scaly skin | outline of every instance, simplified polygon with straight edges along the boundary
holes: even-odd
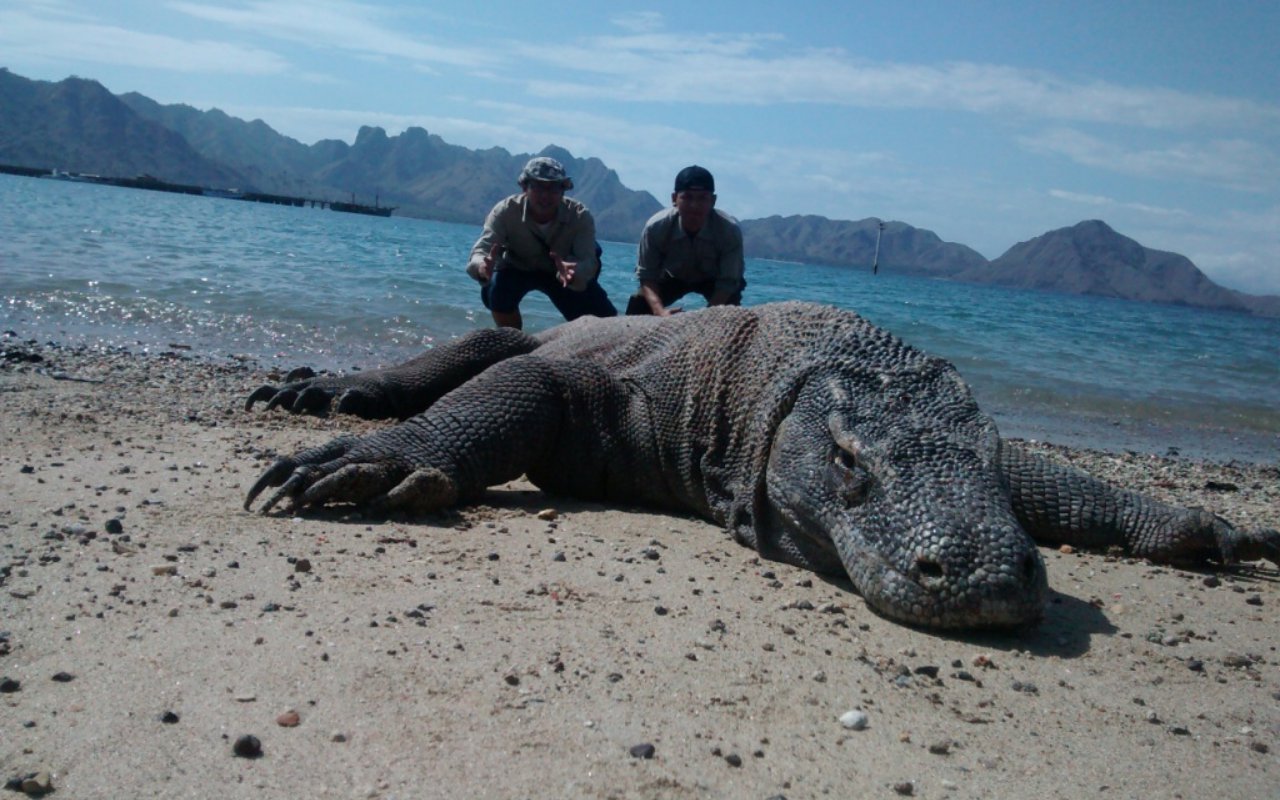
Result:
[[[246,508],[269,487],[264,513],[284,501],[291,510],[334,503],[420,514],[475,500],[490,486],[524,475],[541,488],[562,495],[693,512],[725,526],[734,538],[769,558],[848,577],[874,610],[905,623],[942,628],[1021,626],[1040,618],[1047,589],[1044,566],[1032,537],[1093,545],[1120,544],[1156,560],[1278,558],[1276,531],[1239,534],[1212,515],[1164,506],[1039,459],[1004,443],[950,363],[923,354],[850,312],[809,304],[785,303],[749,308],[721,307],[666,318],[584,318],[532,337],[512,331],[478,331],[399,366],[343,377],[315,378],[257,390],[250,398],[295,411],[352,411],[367,416],[409,418],[398,425],[360,438],[348,437],[277,460],[249,490]]]

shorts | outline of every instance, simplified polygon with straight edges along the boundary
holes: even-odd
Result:
[[[617,316],[617,311],[596,278],[592,279],[583,291],[579,291],[561,286],[556,276],[549,273],[535,272],[513,269],[502,269],[494,272],[489,281],[481,286],[481,300],[485,307],[492,311],[508,314],[517,312],[521,301],[528,292],[535,290],[543,292],[568,322],[586,314],[601,317]]]
[[[710,279],[696,283],[692,283],[676,279],[669,278],[657,283],[662,304],[665,308],[690,293],[701,294],[709,303],[716,291],[716,279]],[[626,315],[648,315],[652,313],[642,293],[638,292],[629,299]],[[745,280],[725,305],[741,306],[742,293],[746,284]]]

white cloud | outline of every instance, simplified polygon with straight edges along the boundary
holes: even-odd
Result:
[[[664,30],[665,18],[657,12],[625,13],[611,20],[625,35],[586,37],[551,48],[514,39],[467,46],[437,43],[415,31],[431,11],[341,0],[254,0],[233,5],[176,0],[167,9],[247,36],[271,38],[320,51],[343,51],[363,58],[400,60],[422,71],[447,66],[512,82],[522,75],[540,75],[523,81],[526,90],[538,96],[643,102],[760,105],[800,103],[828,106],[949,110],[988,115],[1171,129],[1196,127],[1267,131],[1280,124],[1280,106],[1238,98],[1189,93],[1158,87],[1124,86],[1105,82],[1075,83],[1044,72],[970,61],[935,64],[869,62],[841,49],[796,46],[778,34],[694,34]],[[53,49],[72,60],[75,53],[89,53],[88,60],[199,71],[278,72],[286,67],[281,56],[247,45],[157,36],[73,20],[36,3],[31,11],[0,14],[0,46]]]
[[[1123,202],[1109,197],[1084,193],[1080,193],[1057,189],[1051,189],[1047,194],[1057,199],[1064,200],[1077,204],[1116,209],[1124,209],[1154,216],[1169,217],[1188,217],[1193,216],[1188,212],[1181,209],[1168,208],[1133,202]]]
[[[9,58],[23,57],[27,60],[43,63],[89,63],[159,68],[178,72],[271,75],[283,73],[290,67],[285,59],[269,51],[236,43],[199,39],[181,39],[169,36],[145,33],[91,21],[38,17],[23,11],[0,11],[0,46]]]
[[[574,78],[530,80],[531,91],[546,96],[754,105],[785,103],[948,110],[1156,128],[1259,128],[1280,123],[1280,107],[1237,98],[1187,93],[1159,87],[1131,87],[1102,82],[1075,84],[1047,73],[998,65],[958,62],[937,65],[865,62],[840,49],[793,49],[778,35],[649,33],[588,39],[553,50],[511,44],[523,57],[563,69]]]
[[[647,33],[659,30],[664,26],[665,20],[661,12],[651,11],[638,11],[625,13],[612,18],[612,23],[618,27],[634,33]]]
[[[342,50],[364,55],[404,59],[409,61],[468,67],[477,67],[494,64],[499,58],[489,49],[446,46],[429,43],[416,36],[404,34],[396,25],[396,19],[376,5],[328,0],[290,0],[279,2],[263,0],[232,7],[219,3],[172,2],[168,6],[174,10],[201,20],[217,23],[256,35],[268,36],[321,49]]]
[[[1260,144],[1240,139],[1224,139],[1174,142],[1161,147],[1128,147],[1077,130],[1061,128],[1017,140],[1027,150],[1034,153],[1064,156],[1079,164],[1128,175],[1147,178],[1202,180],[1245,191],[1271,191],[1280,181],[1280,157]]]

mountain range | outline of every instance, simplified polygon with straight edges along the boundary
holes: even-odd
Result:
[[[126,177],[148,174],[176,183],[326,199],[349,199],[395,206],[399,215],[478,224],[497,200],[518,190],[514,177],[532,154],[513,154],[501,148],[475,150],[453,145],[417,126],[391,137],[379,127],[360,127],[353,144],[327,139],[308,145],[278,133],[261,120],[243,121],[216,109],[202,111],[183,104],[162,105],[138,93],[115,95],[95,81],[74,76],[57,82],[30,80],[0,67],[0,165]],[[992,262],[966,245],[942,241],[935,233],[899,221],[833,220],[816,215],[741,220],[748,256],[868,269],[875,260],[885,271],[968,282],[1183,305],[1280,317],[1280,296],[1252,296],[1217,285],[1183,255],[1149,249],[1094,219],[1017,244]],[[615,171],[596,158],[579,158],[551,144],[535,155],[547,155],[563,162],[575,181],[574,195],[592,210],[601,239],[635,242],[646,219],[665,205],[647,192],[626,188]]]

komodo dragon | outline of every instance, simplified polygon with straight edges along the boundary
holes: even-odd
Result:
[[[511,329],[480,329],[397,366],[339,377],[321,376],[258,389],[246,400],[300,412],[344,412],[405,421],[362,437],[347,436],[275,461],[248,491],[246,509],[267,487],[279,487],[261,507],[264,513],[286,498],[293,509],[339,502],[386,511],[428,512],[478,499],[486,488],[524,475],[548,492],[596,501],[635,503],[697,514],[725,526],[735,539],[772,559],[847,577],[874,610],[908,624],[944,628],[1022,626],[1040,618],[1047,588],[1045,567],[1033,540],[1096,547],[1119,544],[1135,555],[1166,562],[1270,560],[1280,563],[1280,531],[1241,531],[1208,512],[1173,507],[1046,461],[1003,441],[951,363],[922,353],[849,311],[791,302],[747,308],[716,307],[660,319],[649,317],[583,318],[533,336]]]

